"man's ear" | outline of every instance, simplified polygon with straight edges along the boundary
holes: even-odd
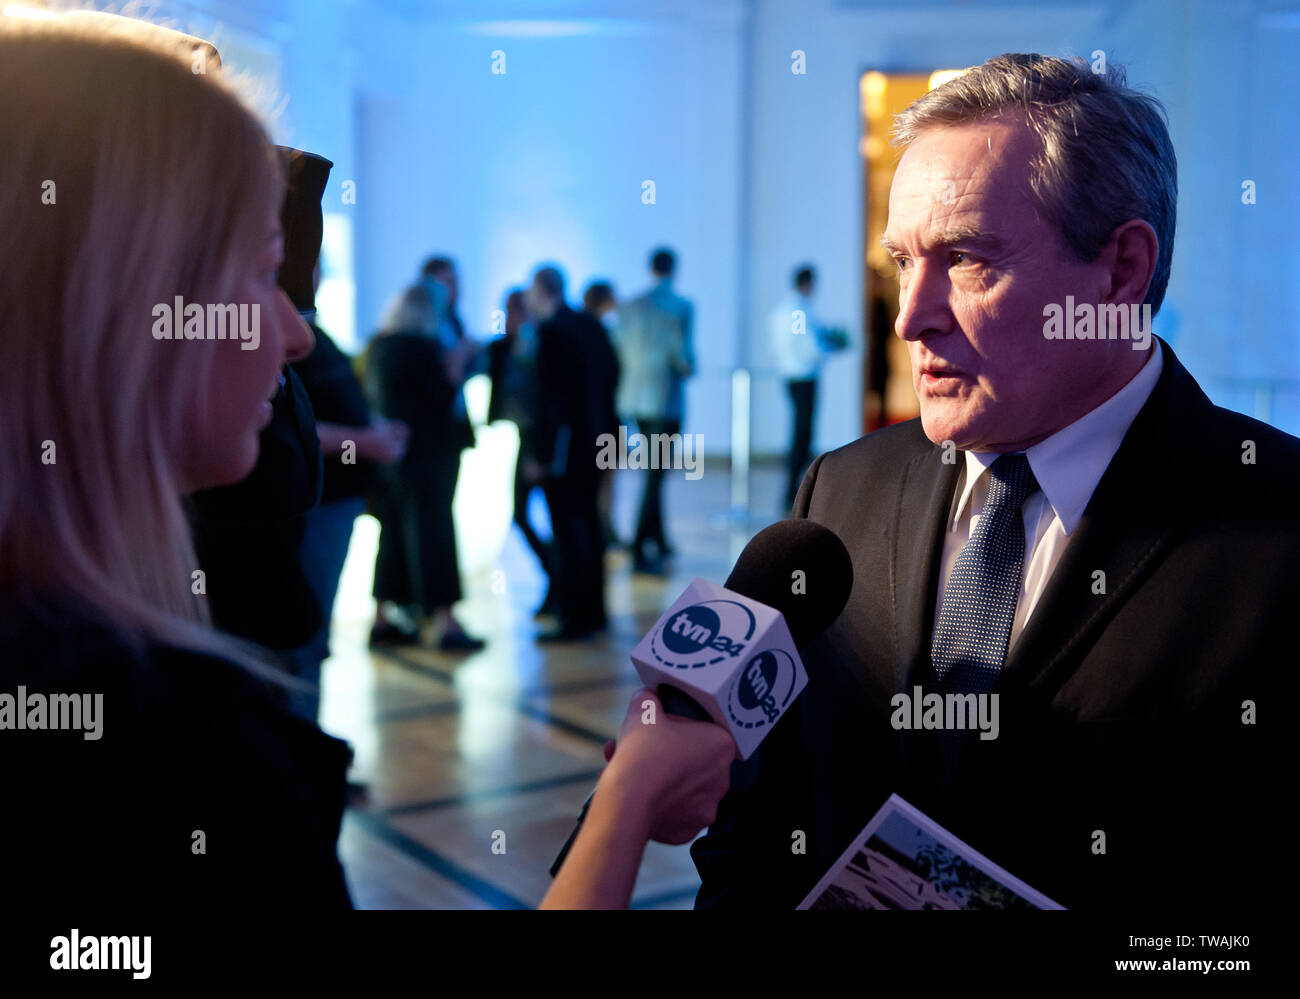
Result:
[[[1110,266],[1110,286],[1105,302],[1116,304],[1140,304],[1144,302],[1156,269],[1159,252],[1158,239],[1152,226],[1144,220],[1131,220],[1116,227],[1104,252]]]

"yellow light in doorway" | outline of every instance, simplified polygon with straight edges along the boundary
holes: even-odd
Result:
[[[939,70],[931,74],[928,83],[928,89],[933,90],[967,72],[966,68],[957,70]]]

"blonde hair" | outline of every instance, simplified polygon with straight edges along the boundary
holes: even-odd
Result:
[[[6,150],[0,164],[0,309],[6,328],[0,349],[0,582],[25,600],[52,594],[109,621],[134,638],[199,649],[249,664],[247,647],[210,629],[205,599],[190,592],[198,565],[181,498],[180,457],[196,437],[197,416],[204,411],[216,350],[152,338],[153,307],[181,296],[188,302],[229,300],[239,266],[267,239],[266,218],[277,217],[285,185],[276,153],[261,124],[218,76],[194,71],[191,41],[124,20],[112,25],[76,19],[32,20],[0,17],[0,135]]]
[[[390,302],[380,326],[380,333],[415,332],[431,335],[436,331],[439,320],[436,305],[430,292],[422,282],[408,287],[401,292]]]

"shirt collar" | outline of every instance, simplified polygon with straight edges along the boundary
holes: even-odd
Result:
[[[1153,338],[1154,354],[1132,379],[1112,397],[1076,421],[1025,451],[1034,477],[1068,536],[1076,528],[1091,496],[1131,425],[1150,396],[1162,372],[1163,357],[1159,339]],[[1000,453],[965,451],[965,481],[949,525],[951,530],[959,522],[983,473],[999,457]]]

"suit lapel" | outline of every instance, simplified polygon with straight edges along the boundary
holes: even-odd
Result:
[[[1192,500],[1194,458],[1178,442],[1196,439],[1195,425],[1211,405],[1163,341],[1164,367],[1161,378],[1102,477],[1039,602],[1015,647],[1010,652],[998,683],[1022,683],[1048,698],[1064,684],[1088,647],[1179,535]],[[1104,572],[1105,593],[1098,593],[1100,579],[1095,573]]]
[[[957,462],[943,463],[943,449],[933,446],[909,461],[900,487],[893,534],[894,546],[891,556],[891,595],[893,600],[895,632],[894,679],[895,691],[910,691],[912,683],[925,682],[929,671],[929,655],[937,577],[952,499],[960,468],[961,454],[955,451]]]

